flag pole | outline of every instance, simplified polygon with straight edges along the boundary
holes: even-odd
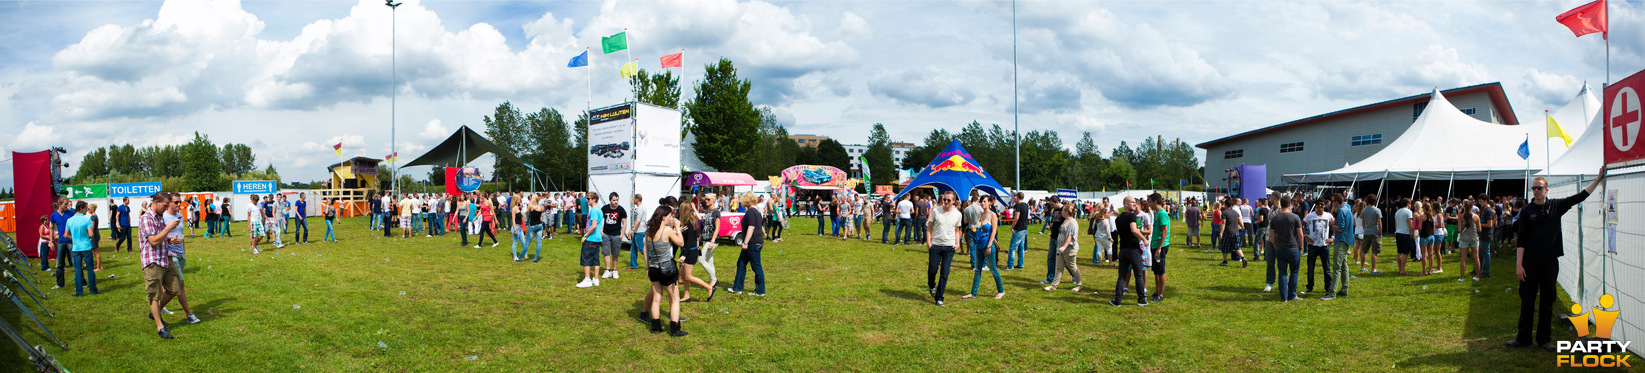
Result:
[[[1525,198],[1530,199],[1529,192],[1530,181],[1529,176],[1529,157],[1525,157],[1526,162],[1524,182],[1526,187]],[[1526,133],[1526,140],[1528,143],[1528,133]]]
[[[636,74],[638,70],[637,61],[632,58],[631,52],[632,48],[628,46],[630,40],[628,35],[626,35],[627,28],[624,28],[624,33],[625,50],[624,48],[626,59],[630,62],[634,62],[636,65]],[[630,101],[637,101],[637,92],[631,87],[631,97]],[[622,76],[621,72],[619,75]]]
[[[592,82],[592,69],[593,69],[591,61],[584,61],[589,63],[585,67],[587,71],[585,73],[587,78],[585,82],[587,84],[588,94],[585,103],[585,117],[591,110]],[[585,47],[585,55],[592,59],[591,47]]]

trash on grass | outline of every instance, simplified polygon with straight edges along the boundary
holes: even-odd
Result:
[[[404,291],[399,291],[399,295],[406,295],[406,292]]]
[[[302,307],[299,305],[293,305],[293,309],[296,310],[296,309],[300,309]]]
[[[385,350],[389,348],[384,342],[378,340],[377,347],[381,349],[385,349]]]
[[[471,355],[467,357],[464,359],[468,361],[474,361],[478,359],[477,355]]]

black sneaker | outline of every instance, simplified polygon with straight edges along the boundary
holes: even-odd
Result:
[[[1137,304],[1139,306],[1145,306],[1149,304],[1149,302],[1145,299],[1138,299]]]
[[[1159,295],[1156,295],[1152,297],[1150,301],[1153,302],[1159,302],[1164,300],[1163,296]]]
[[[1249,262],[1245,260],[1242,259],[1241,262],[1241,267],[1244,268],[1248,267]]]
[[[167,329],[163,328],[157,332],[158,336],[163,339],[174,339],[174,337]]]
[[[1505,346],[1511,348],[1518,348],[1529,347],[1533,345],[1531,343],[1523,342],[1516,339],[1506,341]]]
[[[1120,306],[1121,304],[1119,300],[1118,299],[1114,299],[1110,301],[1109,304],[1113,306]]]
[[[1347,297],[1348,295],[1349,294],[1345,291],[1341,291],[1336,294],[1336,297]]]
[[[1219,266],[1228,266],[1228,261],[1224,260],[1226,261],[1222,261]]]

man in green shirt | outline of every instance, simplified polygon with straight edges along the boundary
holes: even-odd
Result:
[[[1170,216],[1168,212],[1162,195],[1154,193],[1147,197],[1149,202],[1153,209],[1154,218],[1151,229],[1151,237],[1149,246],[1152,251],[1152,262],[1150,266],[1154,274],[1156,285],[1152,302],[1159,302],[1164,300],[1163,295],[1166,282],[1166,275],[1165,258],[1169,251],[1170,233]]]

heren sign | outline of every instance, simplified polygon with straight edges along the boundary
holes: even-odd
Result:
[[[1604,163],[1610,164],[1635,161],[1645,158],[1645,146],[1641,146],[1640,134],[1645,108],[1641,106],[1641,94],[1645,92],[1645,71],[1640,71],[1605,88],[1603,102],[1605,106],[1601,113],[1604,123]]]
[[[265,194],[278,192],[276,182],[272,181],[235,181],[233,184],[233,192],[236,194]]]

